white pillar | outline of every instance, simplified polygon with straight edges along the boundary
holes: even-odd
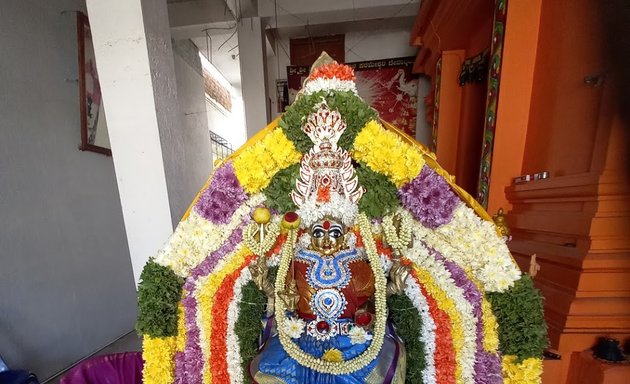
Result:
[[[270,120],[267,81],[266,39],[263,26],[259,17],[243,18],[237,27],[239,50],[239,55],[242,91],[245,111],[245,117],[248,139],[268,124]]]
[[[111,146],[134,275],[137,283],[142,268],[150,256],[154,256],[173,231],[163,153],[160,138],[160,125],[173,124],[177,117],[177,104],[174,78],[172,50],[166,15],[166,0],[157,1],[127,0],[87,0],[87,4],[104,106],[106,113]]]

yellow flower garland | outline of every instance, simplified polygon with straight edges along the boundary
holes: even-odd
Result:
[[[463,326],[461,318],[452,300],[447,296],[445,292],[440,289],[429,272],[414,263],[413,268],[417,275],[419,282],[424,286],[428,293],[434,298],[440,309],[447,313],[451,321],[451,333],[453,340],[453,345],[456,357],[456,366],[455,373],[456,383],[464,383],[462,375],[461,359],[462,349],[464,345],[464,341]]]
[[[276,128],[260,140],[244,150],[240,155],[235,157],[233,161],[233,165],[235,172],[240,184],[247,193],[254,193],[259,192],[269,184],[273,176],[280,170],[300,161],[302,154],[296,150],[294,145],[285,135],[281,128]]]
[[[177,346],[176,336],[162,338],[146,336],[143,337],[143,358],[145,362],[143,369],[143,384],[170,384],[174,382],[174,357]]]
[[[240,247],[224,260],[229,260],[223,266],[218,265],[208,279],[201,285],[197,295],[198,304],[201,315],[201,334],[205,336],[201,340],[212,340],[212,325],[213,321],[212,310],[215,294],[225,277],[232,273],[242,265],[246,257],[252,252],[246,247]],[[205,348],[206,353],[204,355],[203,382],[208,384],[212,383],[212,373],[208,363],[212,357],[209,348]]]
[[[499,348],[498,325],[496,318],[492,310],[491,305],[484,295],[482,299],[482,312],[483,332],[484,336],[483,341],[483,346],[485,351],[493,353],[497,353]]]
[[[538,384],[542,382],[543,363],[542,359],[532,358],[525,359],[520,363],[516,363],[517,357],[512,355],[508,355],[502,357],[502,371],[504,380],[504,384]]]
[[[372,120],[368,122],[355,139],[353,146],[353,155],[354,159],[365,163],[372,169],[389,177],[392,182],[399,188],[414,179],[420,172],[425,162],[421,153],[414,147],[404,142],[396,133],[386,130],[377,122]]]
[[[484,350],[491,353],[498,353],[499,347],[498,327],[498,323],[494,314],[490,303],[486,297],[485,291],[481,282],[474,278],[471,268],[466,268],[465,271],[469,279],[475,284],[479,291],[483,294],[482,299],[482,312],[483,334],[484,334],[483,343]]]

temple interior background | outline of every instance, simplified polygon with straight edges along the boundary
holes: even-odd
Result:
[[[55,382],[68,368],[126,336],[125,348],[135,348],[136,286],[142,266],[165,242],[218,161],[234,151],[284,111],[294,97],[312,62],[325,50],[339,62],[352,63],[360,80],[359,94],[379,112],[432,151],[446,171],[492,215],[501,211],[513,238],[507,244],[522,270],[531,274],[545,298],[545,313],[551,346],[544,364],[543,383],[628,383],[630,366],[597,361],[585,353],[601,336],[617,339],[630,350],[630,197],[626,127],[614,85],[614,66],[607,62],[606,49],[628,52],[623,40],[613,42],[606,27],[612,12],[591,0],[324,0],[318,1],[268,0],[5,0],[0,3],[0,269],[0,354],[8,366],[33,370],[42,382]]]

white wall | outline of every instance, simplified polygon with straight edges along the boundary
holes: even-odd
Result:
[[[206,106],[209,129],[229,142],[234,150],[240,147],[247,140],[245,128],[242,98],[235,94],[232,94],[232,110],[229,112],[216,103],[209,100],[206,101]]]
[[[136,315],[136,293],[112,157],[77,150],[80,139],[79,99],[77,77],[76,16],[71,10],[86,9],[80,0],[39,1],[35,0],[2,0],[0,4],[0,46],[3,50],[0,66],[0,219],[0,352],[11,367],[31,369],[43,380],[133,329]]]
[[[174,128],[168,137],[161,134],[162,146],[168,145],[173,153],[171,165],[171,172],[167,172],[167,181],[172,220],[175,227],[188,207],[209,176],[213,166],[207,116],[205,102],[205,87],[201,69],[201,63],[196,46],[188,40],[174,42],[173,55],[181,123]],[[164,141],[169,139],[170,143]]]

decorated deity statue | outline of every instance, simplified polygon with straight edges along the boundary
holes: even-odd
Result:
[[[405,371],[405,349],[392,327],[388,327],[384,310],[386,287],[379,255],[375,253],[369,257],[364,246],[358,246],[355,233],[350,229],[358,223],[358,203],[366,189],[359,185],[350,154],[336,144],[347,127],[339,112],[330,110],[324,98],[316,111],[308,116],[303,130],[313,142],[313,147],[302,157],[299,177],[290,196],[299,210],[284,216],[286,221],[301,220],[303,230],[295,247],[288,250],[280,263],[280,279],[276,279],[275,316],[266,322],[275,322],[277,331],[272,331],[269,339],[264,341],[262,350],[250,367],[251,375],[257,383],[404,383]],[[289,269],[284,277],[284,265]],[[376,301],[381,305],[376,313]],[[261,288],[266,282],[260,281]]]
[[[139,330],[143,335],[144,383],[167,383],[327,383],[331,384],[452,383],[459,384],[540,383],[546,335],[541,298],[528,275],[521,273],[491,218],[437,163],[433,153],[385,122],[357,94],[352,69],[323,56],[314,66],[298,97],[286,113],[219,165],[164,248],[144,267],[139,288]]]

